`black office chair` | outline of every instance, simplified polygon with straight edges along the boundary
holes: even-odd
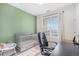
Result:
[[[49,49],[48,44],[48,42],[46,36],[44,32],[41,33],[40,31],[38,34],[38,38],[41,51],[41,54],[47,56],[51,55],[51,54],[55,47],[50,47]],[[57,45],[57,43],[55,41],[54,43]]]

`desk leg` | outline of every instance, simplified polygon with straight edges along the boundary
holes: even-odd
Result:
[[[3,56],[3,51],[4,50],[0,51],[1,53],[0,57],[1,56]]]
[[[16,49],[14,47],[14,53],[16,53]]]

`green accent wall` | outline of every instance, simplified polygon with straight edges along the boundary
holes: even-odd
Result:
[[[5,3],[0,3],[0,42],[12,42],[16,40],[16,38],[15,34],[18,32],[28,32],[35,33],[36,29],[36,16],[34,16],[17,8]]]

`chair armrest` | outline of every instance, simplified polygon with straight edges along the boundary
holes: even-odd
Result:
[[[47,41],[50,43],[55,43],[57,45],[59,43],[52,41]]]
[[[57,42],[52,41],[48,41],[48,45],[50,46],[47,47],[54,47],[55,48],[57,44]]]
[[[72,44],[79,45],[79,43],[75,43],[75,42]]]

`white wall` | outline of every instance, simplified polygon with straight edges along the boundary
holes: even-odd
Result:
[[[75,32],[75,4],[73,4],[68,6],[58,9],[64,11],[64,15],[63,13],[64,16],[63,18],[64,24],[64,31],[65,39],[72,40],[74,32]],[[38,33],[40,31],[42,31],[42,26],[41,28],[42,24],[42,21],[41,16],[43,15],[39,16],[37,18],[38,21],[37,22],[38,26],[37,24],[37,29]],[[44,15],[46,14],[42,14]],[[53,12],[52,11],[52,13],[53,13]]]
[[[75,4],[73,4],[73,5],[65,7],[64,9],[63,7],[64,13],[64,31],[65,39],[72,40],[73,38],[73,37],[75,30]]]
[[[79,4],[76,4],[76,33],[79,34]]]

